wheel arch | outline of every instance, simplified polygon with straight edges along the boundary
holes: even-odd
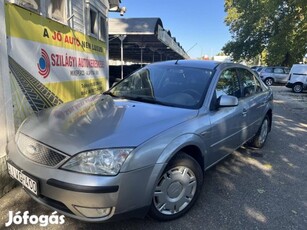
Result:
[[[183,152],[188,155],[195,159],[198,162],[203,172],[205,168],[206,157],[206,153],[205,149],[206,149],[202,140],[198,135],[192,134],[186,134],[177,138],[170,143],[164,150],[160,156],[157,162],[158,163],[165,163],[166,166],[175,156],[181,152]]]
[[[180,152],[183,152],[188,155],[195,159],[199,164],[203,172],[204,172],[205,166],[205,160],[203,155],[199,147],[195,145],[188,145],[181,149]],[[178,151],[177,155],[179,153]]]
[[[186,144],[188,145],[180,146],[176,151],[169,155],[166,162],[164,162],[164,166],[160,171],[156,179],[155,185],[152,190],[151,206],[148,213],[152,218],[164,221],[167,220],[171,220],[176,219],[188,212],[188,211],[195,203],[200,193],[201,188],[203,183],[204,171],[204,158],[201,150],[198,145],[190,144]],[[186,167],[186,164],[188,164],[190,169],[191,168],[194,174],[193,179],[198,182],[195,185],[195,194],[193,191],[193,200],[189,201],[187,206],[178,212],[174,212],[174,214],[170,215],[160,212],[158,207],[160,203],[159,198],[157,203],[156,197],[160,196],[162,185],[159,189],[159,195],[154,195],[155,189],[161,179],[166,177],[160,177],[164,174],[170,175],[168,174],[173,171],[171,167],[177,166],[175,167],[181,166]],[[164,190],[163,194],[168,194],[168,192]],[[186,163],[182,162],[184,159]],[[187,175],[187,173],[183,173]]]

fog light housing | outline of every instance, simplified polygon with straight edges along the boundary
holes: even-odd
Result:
[[[113,209],[109,207],[110,208],[94,208],[86,207],[74,206],[76,210],[84,216],[88,218],[100,218],[107,217],[111,215]]]

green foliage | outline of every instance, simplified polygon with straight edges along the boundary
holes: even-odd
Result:
[[[226,25],[228,25],[233,38],[223,47],[223,51],[228,55],[232,55],[234,60],[251,60],[260,55],[268,65],[279,65],[290,66],[301,61],[307,52],[307,0],[225,0],[225,10],[227,13],[225,20]]]

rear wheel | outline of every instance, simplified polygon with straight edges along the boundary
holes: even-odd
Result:
[[[152,203],[149,213],[150,216],[155,219],[164,221],[171,220],[178,218],[185,214],[194,204],[200,192],[203,181],[203,175],[201,167],[195,159],[186,154],[181,152],[170,162],[159,179],[154,192]]]
[[[263,121],[257,133],[253,139],[249,142],[249,145],[256,148],[262,148],[264,145],[267,138],[269,132],[270,120],[267,114]]]
[[[265,84],[269,86],[273,85],[274,81],[274,79],[272,78],[266,78],[264,82],[265,82]]]
[[[300,83],[296,83],[293,87],[293,89],[292,87],[293,92],[297,93],[301,93],[303,90],[303,85]]]

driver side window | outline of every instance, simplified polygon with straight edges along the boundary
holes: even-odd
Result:
[[[240,83],[238,78],[236,69],[232,68],[233,69],[228,69],[223,71],[220,77],[216,87],[216,95],[218,99],[221,95],[230,95],[239,98],[241,97]]]

